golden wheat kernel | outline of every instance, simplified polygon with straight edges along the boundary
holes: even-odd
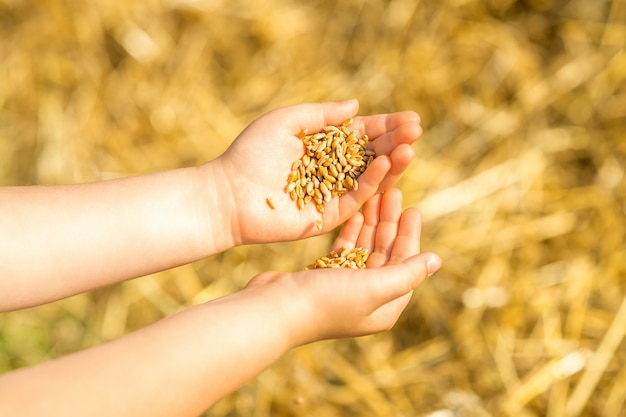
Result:
[[[307,203],[311,202],[312,198],[310,195],[306,195],[303,200],[304,200],[304,204],[309,204]]]
[[[316,266],[322,268],[324,268],[328,265],[320,258],[316,260]]]
[[[354,179],[353,182],[353,186],[352,188],[356,191],[357,191],[359,187],[359,183],[357,179]]]
[[[314,184],[312,181],[308,181],[306,185],[306,194],[309,195],[313,195],[314,188]]]
[[[322,220],[319,219],[315,221],[315,226],[316,226],[318,230],[322,230],[323,226],[323,224]]]
[[[304,190],[300,184],[297,184],[295,189],[297,197],[301,199],[302,198],[304,198]]]
[[[358,167],[357,168],[361,166],[361,161],[358,159],[354,158],[350,158],[348,162],[350,162],[348,163],[354,167]]]
[[[298,198],[297,201],[297,206],[300,211],[304,206],[304,202],[303,198]]]
[[[323,196],[324,195],[329,191],[329,190],[325,182],[320,182],[320,184],[319,189]]]
[[[324,205],[322,204],[316,204],[316,210],[320,213],[324,213],[325,209],[324,210]]]
[[[336,177],[334,178],[338,177],[339,174],[337,170],[335,165],[330,165],[328,168],[328,170],[331,176]]]
[[[266,202],[267,204],[271,209],[275,209],[275,206],[273,200],[270,198],[266,198]]]

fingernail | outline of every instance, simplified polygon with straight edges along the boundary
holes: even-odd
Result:
[[[427,258],[426,265],[427,263],[427,270],[430,277],[432,275],[439,270],[442,265],[442,261],[440,257],[434,254],[430,254]]]

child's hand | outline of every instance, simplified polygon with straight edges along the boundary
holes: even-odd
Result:
[[[305,148],[298,134],[306,129],[311,133],[317,132],[327,125],[337,125],[354,116],[354,120],[349,129],[357,131],[358,136],[368,135],[377,157],[359,179],[359,188],[331,201],[325,208],[322,232],[333,229],[357,211],[370,196],[393,185],[410,162],[413,156],[411,145],[421,133],[418,115],[411,111],[362,117],[355,117],[358,107],[356,99],[347,102],[297,105],[272,111],[250,124],[217,162],[223,179],[217,199],[223,199],[223,210],[229,210],[226,218],[232,228],[234,244],[241,244],[293,240],[310,236],[321,232],[315,227],[315,222],[320,216],[313,204],[308,204],[300,211],[285,191],[292,163],[302,157]],[[276,209],[271,209],[267,203],[269,197]]]
[[[362,213],[356,213],[344,226],[332,248],[361,246],[369,249],[371,254],[365,270],[341,269],[317,269],[293,273],[270,272],[257,275],[243,292],[256,292],[259,296],[268,300],[279,294],[280,311],[292,332],[291,340],[297,345],[324,339],[361,336],[389,329],[393,326],[408,303],[413,290],[441,266],[441,259],[433,254],[420,254],[420,214],[414,209],[401,210],[401,193],[396,189],[389,189],[383,194],[372,197],[365,205]]]

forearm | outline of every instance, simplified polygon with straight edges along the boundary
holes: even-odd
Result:
[[[0,377],[0,415],[81,417],[114,416],[121,417],[196,416],[224,396],[232,392],[272,363],[290,347],[284,316],[271,301],[247,297],[243,292],[183,311],[144,329],[107,344],[37,366],[16,371]]]
[[[199,168],[180,169],[155,174],[87,184],[56,186],[9,187],[0,189],[0,295],[0,311],[20,308],[53,300],[105,285],[144,275],[197,260],[231,246],[227,220],[221,210],[211,206],[216,200],[214,193],[218,192],[209,166]]]

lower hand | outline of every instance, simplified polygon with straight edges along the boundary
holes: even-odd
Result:
[[[317,269],[293,273],[268,272],[256,276],[244,291],[255,292],[268,299],[278,296],[280,308],[291,329],[293,345],[298,345],[324,339],[361,336],[386,330],[392,327],[408,304],[413,290],[441,267],[441,259],[433,253],[420,254],[420,214],[416,209],[410,208],[402,212],[401,207],[402,197],[398,189],[389,189],[384,194],[375,196],[366,202],[361,213],[355,214],[346,222],[332,249],[362,247],[371,251],[366,270],[340,269]]]

